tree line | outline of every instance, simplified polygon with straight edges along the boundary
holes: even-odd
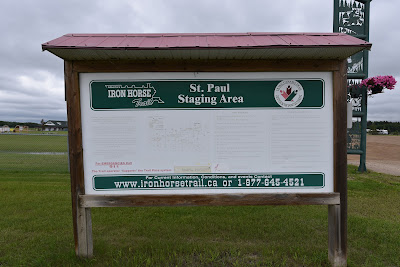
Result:
[[[371,131],[375,131],[378,129],[384,130],[388,130],[389,134],[397,134],[397,136],[400,132],[400,122],[379,121],[378,121],[368,121],[367,124],[367,128],[371,130]]]
[[[20,122],[4,121],[0,121],[0,127],[6,125],[7,125],[11,128],[15,128],[17,125],[22,126],[29,126],[29,128],[33,128],[40,127],[41,125],[37,123],[29,122]]]

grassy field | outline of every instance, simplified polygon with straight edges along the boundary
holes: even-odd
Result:
[[[45,265],[56,266],[205,266],[328,266],[327,206],[211,207],[163,207],[141,208],[92,208],[94,250],[95,258],[88,260],[75,258],[72,225],[69,176],[60,169],[43,172],[11,171],[0,171],[0,266],[17,266],[24,265],[41,266]],[[400,177],[374,173],[358,174],[355,166],[349,166],[348,260],[349,266],[400,266]]]
[[[29,134],[25,135],[7,134],[0,134],[0,152],[6,152],[4,151],[15,152],[67,152],[68,148],[67,143],[67,135],[58,136],[52,135],[37,135]]]
[[[44,171],[52,173],[64,173],[68,172],[67,137],[66,135],[61,136],[49,135],[16,135],[0,134],[0,170],[9,171],[25,171],[42,172]]]
[[[43,172],[43,170],[53,173],[68,173],[68,154],[58,155],[47,155],[27,154],[5,153],[0,153],[0,170],[8,171],[25,172],[29,171],[34,172]]]

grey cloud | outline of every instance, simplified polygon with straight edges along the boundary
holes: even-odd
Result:
[[[392,91],[386,90],[381,94],[374,95],[373,97],[368,99],[368,119],[373,120],[400,121],[400,90],[396,89]],[[397,77],[397,80],[400,79],[400,77]]]
[[[0,52],[0,120],[33,120],[38,122],[41,118],[58,119],[66,119],[65,103],[62,84],[63,80],[63,61],[48,52],[41,52],[41,44],[67,33],[130,33],[153,32],[255,32],[259,31],[276,32],[302,31],[307,32],[332,32],[333,1],[304,0],[300,1],[287,0],[273,1],[256,0],[248,1],[236,0],[206,1],[176,0],[165,1],[159,0],[123,0],[117,1],[95,0],[75,0],[63,1],[43,0],[39,1],[21,0],[20,1],[0,1],[0,30],[2,34],[2,48]],[[370,54],[370,75],[391,74],[400,77],[399,54],[397,50],[399,17],[396,13],[400,6],[400,2],[396,0],[371,1],[371,42],[373,42],[373,49]],[[400,114],[392,105],[397,106],[398,98],[386,93],[369,100],[369,119],[390,117],[394,120],[400,120],[394,113]],[[58,81],[55,88],[39,88],[46,80],[43,73]],[[37,83],[36,87],[21,87],[20,76],[26,76]]]

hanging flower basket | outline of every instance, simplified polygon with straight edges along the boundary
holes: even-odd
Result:
[[[374,94],[383,93],[383,87],[377,86],[370,89],[370,94]]]
[[[383,93],[383,89],[387,89],[392,90],[397,82],[394,78],[393,76],[377,76],[375,77],[367,78],[360,83],[359,86],[363,87],[363,86],[367,87],[368,95],[372,95],[380,93]]]

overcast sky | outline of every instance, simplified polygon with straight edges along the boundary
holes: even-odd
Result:
[[[41,44],[68,33],[120,33],[231,32],[332,32],[333,24],[333,0],[303,0],[299,1],[287,0],[274,1],[270,0],[204,0],[200,1],[184,0],[84,0],[55,1],[51,0],[24,0],[14,1],[0,0],[0,24],[1,40],[0,61],[0,120],[26,122],[38,122],[42,119],[66,120],[66,105],[64,99],[63,61],[50,53],[41,51]],[[370,42],[374,45],[370,54],[369,75],[393,75],[400,82],[400,55],[398,50],[400,38],[399,0],[373,0],[371,6]],[[368,99],[368,120],[379,120],[400,121],[400,83],[396,89],[380,94]]]

